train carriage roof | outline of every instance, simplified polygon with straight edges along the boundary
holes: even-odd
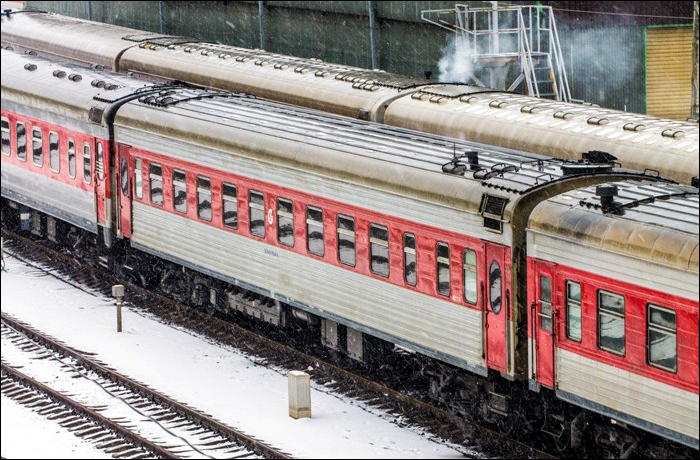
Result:
[[[57,112],[65,105],[74,105],[78,93],[82,99],[106,107],[125,98],[137,96],[118,111],[115,122],[118,126],[196,144],[223,152],[229,151],[347,181],[378,188],[474,213],[479,212],[484,194],[516,198],[569,175],[610,171],[611,165],[597,162],[572,162],[361,121],[254,98],[248,95],[168,85],[157,85],[108,72],[56,64],[34,57],[17,55],[3,50],[3,101],[12,94],[6,91],[6,84],[26,92],[33,88],[35,100],[49,101]],[[620,192],[614,200],[617,210],[603,209],[595,195],[595,189],[586,188],[554,197],[536,209],[531,220],[532,227],[550,232],[578,233],[581,238],[619,249],[620,243],[600,234],[605,225],[623,221],[630,229],[630,234],[642,227],[659,234],[680,235],[688,241],[682,245],[687,256],[671,253],[678,245],[669,244],[664,252],[658,244],[645,249],[649,257],[697,271],[698,211],[697,189],[660,182],[651,183],[630,182],[617,184]],[[62,68],[68,74],[80,74],[84,77],[78,83],[54,76]],[[110,83],[114,88],[92,86],[95,80]],[[583,227],[577,223],[582,219],[591,224]],[[28,65],[38,66],[35,70],[27,70]]]

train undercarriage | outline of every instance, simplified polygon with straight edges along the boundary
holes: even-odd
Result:
[[[664,439],[559,400],[551,390],[530,391],[526,382],[512,382],[491,371],[486,378],[398,346],[331,320],[313,314],[241,286],[233,285],[132,248],[126,240],[115,241],[110,249],[104,243],[103,235],[89,232],[36,210],[2,198],[2,227],[8,230],[33,235],[88,264],[102,266],[124,280],[158,291],[176,301],[231,320],[311,353],[316,353],[347,366],[356,367],[389,386],[420,395],[464,418],[486,424],[504,434],[565,456],[623,458],[638,457],[694,457],[697,452]]]

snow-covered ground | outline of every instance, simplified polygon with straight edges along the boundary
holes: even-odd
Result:
[[[59,425],[56,421],[49,420],[44,416],[39,415],[9,398],[2,396],[1,401],[1,442],[2,456],[6,458],[19,459],[59,459],[74,458],[95,459],[112,458],[110,455],[97,449],[93,444],[78,437]]]
[[[124,332],[116,334],[116,314],[113,301],[95,292],[85,292],[22,263],[11,257],[6,257],[7,271],[1,274],[1,309],[78,349],[95,353],[97,357],[121,372],[214,416],[297,457],[305,458],[458,458],[464,455],[453,446],[438,442],[418,429],[401,427],[392,422],[395,417],[317,385],[312,386],[312,419],[293,420],[288,415],[287,382],[286,371],[261,366],[236,349],[218,344],[187,331],[175,329],[139,312],[126,308],[123,313]],[[2,399],[2,455],[16,457],[24,454],[16,450],[6,451],[5,439],[20,438],[29,422],[16,407],[13,413],[6,397]],[[62,445],[63,452],[69,452],[79,441],[68,442],[62,436],[54,441]],[[77,450],[70,457],[83,457]],[[22,419],[16,422],[5,416]]]

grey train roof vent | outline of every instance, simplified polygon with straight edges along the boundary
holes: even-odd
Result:
[[[95,124],[101,124],[102,122],[103,109],[99,107],[94,106],[89,109],[88,117],[91,122]]]
[[[482,169],[479,165],[479,160],[478,151],[468,151],[463,155],[466,157],[472,171],[473,170],[477,171],[481,169]]]
[[[608,152],[593,150],[582,154],[582,159],[592,164],[613,164],[619,159]]]
[[[503,216],[507,204],[509,200],[506,198],[487,194],[483,194],[480,207],[480,212],[483,218],[483,226],[488,229],[502,234]]]
[[[56,70],[53,72],[53,76],[57,78],[63,78],[66,76],[66,72],[61,70]]]
[[[476,172],[482,169],[479,165],[478,155],[478,151],[468,151],[461,154],[454,153],[452,161],[443,165],[441,170],[445,173],[463,176],[468,169]],[[460,160],[467,158],[469,167]]]
[[[70,74],[68,77],[69,80],[75,82],[79,82],[82,80],[82,76],[79,74]]]
[[[37,65],[33,64],[25,64],[24,69],[28,71],[34,71],[37,69]]]
[[[607,185],[600,185],[596,187],[596,195],[600,197],[601,206],[604,213],[611,212],[617,205],[614,199],[618,194],[618,187],[615,185],[605,184]]]

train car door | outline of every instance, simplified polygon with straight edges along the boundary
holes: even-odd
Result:
[[[117,195],[119,214],[117,221],[118,229],[118,234],[122,237],[131,238],[131,177],[129,165],[129,146],[118,144],[118,157],[116,163],[118,166],[116,171],[118,188]]]
[[[540,261],[535,261],[535,270],[533,276],[535,276],[535,323],[533,327],[536,353],[536,377],[538,382],[550,388],[554,388],[554,355],[555,315],[556,295],[555,282],[556,264]]]
[[[93,144],[95,155],[95,171],[94,175],[95,183],[95,190],[97,201],[97,209],[98,223],[103,226],[109,226],[107,215],[106,202],[108,186],[107,185],[107,175],[105,171],[106,160],[105,151],[103,143],[100,139],[95,139]]]
[[[506,273],[506,247],[486,242],[486,285],[484,314],[486,315],[485,325],[487,329],[486,333],[487,351],[487,367],[505,372],[507,365],[507,355],[508,351],[506,333],[507,335],[507,312],[506,291],[507,280]]]

